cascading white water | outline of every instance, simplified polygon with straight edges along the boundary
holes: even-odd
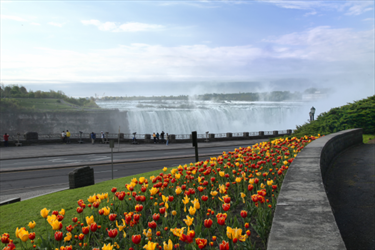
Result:
[[[103,108],[116,108],[122,111],[127,111],[127,115],[129,127],[128,133],[136,132],[139,134],[149,134],[163,131],[172,134],[190,134],[192,130],[202,134],[208,131],[212,133],[267,131],[293,129],[307,120],[309,114],[305,114],[306,107],[303,103],[291,102],[229,102],[193,101],[189,102],[183,101],[165,101],[161,102],[149,101],[110,101],[100,102],[96,103]]]

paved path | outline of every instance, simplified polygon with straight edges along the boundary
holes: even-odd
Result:
[[[348,250],[354,249],[367,250],[375,250],[375,144],[362,144],[350,148],[341,153],[331,167],[336,174],[334,175],[327,175],[332,178],[325,180],[327,192],[336,221],[343,239]]]
[[[108,144],[102,144],[98,143],[93,145],[89,143],[80,144],[76,143],[70,144],[50,144],[36,145],[17,147],[12,146],[6,147],[0,147],[0,168],[1,166],[1,160],[12,159],[19,159],[39,157],[46,157],[59,156],[72,155],[93,154],[110,153],[111,151]],[[155,144],[151,143],[147,144],[140,144],[120,143],[120,147],[116,142],[114,150],[114,153],[119,152],[149,151],[160,150],[167,150],[192,148],[192,143],[171,143],[167,146],[164,144]],[[269,139],[258,139],[256,140],[239,140],[229,141],[203,142],[199,143],[198,148],[209,147],[232,146],[241,145],[251,145],[256,142],[265,141]]]

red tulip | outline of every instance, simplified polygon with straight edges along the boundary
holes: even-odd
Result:
[[[76,223],[78,219],[79,218],[75,217],[73,219],[72,217],[72,221],[75,223]]]
[[[222,207],[224,211],[228,211],[230,208],[230,204],[228,203],[224,203],[222,206]]]
[[[252,184],[249,184],[248,187],[248,191],[252,191],[254,187]]]
[[[226,218],[224,217],[219,217],[218,219],[217,217],[217,222],[218,224],[223,226],[224,224],[225,226]]]
[[[174,198],[174,196],[169,196],[168,199],[169,202],[173,202]]]
[[[210,219],[205,219],[204,221],[204,225],[206,228],[210,228],[212,225],[213,221]]]
[[[77,211],[78,213],[82,213],[83,212],[83,208],[81,207],[77,207]]]
[[[141,189],[142,192],[146,192],[147,190],[148,189],[144,186],[142,186]]]
[[[202,248],[206,247],[207,243],[207,239],[205,239],[197,238],[196,241],[196,243],[200,249],[204,249]]]
[[[135,210],[138,212],[142,211],[143,209],[143,205],[138,204],[135,206]]]
[[[242,218],[246,218],[247,216],[247,211],[243,210],[242,210],[240,214]]]
[[[153,213],[155,214],[152,216],[154,221],[158,221],[160,218],[160,214]]]
[[[117,190],[116,186],[115,188],[114,186],[111,190],[112,193],[115,193]]]
[[[204,201],[207,201],[208,200],[208,196],[204,195],[200,198]]]
[[[110,221],[115,221],[117,216],[117,214],[111,214],[108,216]]]
[[[28,237],[30,240],[34,240],[35,238],[35,232],[31,232]]]
[[[85,227],[82,227],[82,233],[86,235],[87,234],[89,233],[89,226]]]
[[[57,241],[61,241],[63,238],[63,233],[60,231],[56,231],[54,235],[55,236],[55,240]]]
[[[132,238],[132,242],[135,244],[139,244],[141,240],[141,235],[133,235]]]
[[[52,212],[52,214],[57,216],[59,213],[59,212],[55,210],[55,211]]]
[[[153,222],[148,222],[148,227],[152,229],[157,227],[157,225],[155,221],[151,221]]]
[[[108,236],[111,238],[115,238],[116,237],[118,233],[117,228],[116,229],[108,230],[107,233],[108,231]]]
[[[90,226],[90,230],[93,232],[95,232],[97,229],[98,228],[96,223],[94,221]]]
[[[140,217],[140,215],[139,214],[135,214],[133,215],[134,221],[138,222],[136,221],[139,221]]]
[[[164,207],[160,208],[159,209],[160,214],[165,214],[166,210],[166,208]]]
[[[224,202],[226,203],[230,203],[231,199],[230,197],[224,197]],[[227,211],[226,209],[225,211]]]
[[[229,242],[227,242],[223,240],[221,244],[219,245],[219,249],[222,250],[229,250]]]
[[[64,218],[64,216],[62,215],[57,215],[57,219],[58,221],[62,221]]]

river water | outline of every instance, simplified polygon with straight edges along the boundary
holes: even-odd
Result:
[[[138,101],[99,101],[95,102],[102,108],[117,109],[127,112],[127,121],[129,125],[129,131],[126,133],[150,134],[163,131],[172,134],[189,134],[193,131],[203,134],[207,131],[213,133],[270,131],[277,130],[295,129],[296,125],[300,125],[307,121],[309,109],[305,103],[301,102],[256,102],[234,101],[215,102],[213,101],[159,101],[142,100]]]

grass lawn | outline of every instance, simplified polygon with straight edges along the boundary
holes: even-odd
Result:
[[[117,187],[118,191],[126,190],[125,183],[130,183],[131,179],[134,178],[144,177],[148,179],[151,175],[157,175],[163,170],[157,170],[150,172],[136,175],[102,182],[94,185],[80,188],[62,191],[23,201],[7,205],[0,206],[0,234],[9,233],[11,238],[17,243],[19,239],[15,238],[15,232],[16,228],[24,227],[31,232],[36,232],[36,235],[45,235],[45,219],[41,217],[40,212],[44,207],[50,210],[50,214],[55,210],[60,211],[63,207],[66,211],[65,217],[63,221],[64,227],[72,223],[71,218],[78,217],[76,210],[78,206],[77,201],[81,199],[88,203],[87,198],[95,193],[110,193],[112,187]],[[34,229],[30,230],[27,226],[30,221],[36,221],[36,226]],[[83,213],[86,217],[85,211],[89,215],[89,208],[86,208]],[[48,225],[49,231],[51,227]]]
[[[375,138],[375,135],[367,134],[363,134],[363,143],[365,143],[365,144],[369,142],[371,140]]]

